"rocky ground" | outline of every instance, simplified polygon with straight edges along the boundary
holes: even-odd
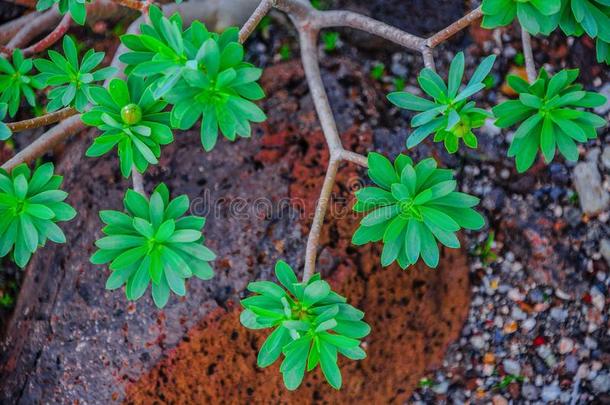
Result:
[[[415,157],[433,155],[447,166],[456,169],[461,190],[482,197],[481,209],[489,220],[484,231],[465,235],[470,257],[471,306],[459,338],[447,351],[440,367],[422,377],[409,402],[422,403],[550,403],[610,403],[610,342],[608,313],[610,276],[610,135],[607,128],[600,132],[599,139],[582,146],[580,163],[572,164],[560,158],[548,166],[539,163],[524,174],[517,174],[512,161],[505,156],[512,131],[500,131],[488,124],[479,131],[479,149],[448,156],[439,145],[424,143],[413,152]],[[355,88],[359,81],[372,82],[376,93],[383,94],[402,88],[418,93],[414,75],[423,67],[419,57],[388,44],[342,30],[324,33],[321,51],[325,63],[346,58],[357,62],[369,78],[364,79],[345,74],[338,65],[326,71],[326,86]],[[439,72],[444,75],[455,52],[464,48],[470,70],[484,54],[496,53],[499,57],[490,80],[490,88],[480,95],[478,101],[489,108],[510,95],[502,80],[509,71],[523,72],[518,31],[513,28],[491,32],[475,28],[438,49],[437,54]],[[403,2],[341,0],[336,4],[320,2],[322,6],[341,6],[362,11],[420,34],[437,30],[464,13],[466,8],[476,5],[455,1],[421,2],[404,18],[397,18]],[[565,66],[581,68],[582,80],[587,87],[610,96],[607,67],[595,64],[593,45],[588,39],[571,40],[556,34],[546,40],[534,40],[537,65],[553,71]],[[376,150],[392,156],[403,151],[410,116],[378,101],[373,114],[368,108],[358,109],[358,119],[366,123],[370,136],[352,139],[373,144],[359,145],[363,149]],[[259,65],[266,66],[298,58],[298,47],[293,31],[280,15],[267,18],[248,46],[250,57]],[[135,402],[143,402],[164,392],[173,395],[186,387],[166,376],[168,370],[184,370],[186,379],[193,359],[180,347],[174,355],[133,386],[129,394]],[[286,153],[279,139],[270,138],[255,159],[269,163]],[[19,283],[11,269],[0,274],[4,297],[14,297]],[[286,185],[289,195],[317,194],[319,186],[314,183],[311,188]],[[354,110],[335,104],[335,114],[348,123]],[[196,333],[189,338],[203,346],[212,337]],[[307,176],[297,168],[291,175],[306,182]],[[321,260],[332,260],[336,251],[323,252]],[[347,93],[352,107],[361,93]],[[304,91],[300,82],[294,82],[289,91]],[[610,108],[608,104],[596,112],[609,117]]]
[[[415,153],[421,156],[432,153],[458,172],[462,190],[480,196],[489,224],[483,233],[467,235],[471,259],[472,302],[468,319],[457,342],[450,347],[441,368],[422,379],[411,399],[413,403],[435,403],[492,402],[499,405],[511,402],[608,403],[610,399],[610,336],[608,330],[608,287],[610,283],[610,226],[608,222],[610,202],[610,135],[607,128],[600,132],[600,138],[581,147],[581,161],[576,165],[558,158],[549,166],[539,163],[526,174],[517,174],[512,161],[505,157],[512,131],[502,132],[490,124],[480,130],[478,151],[467,150],[457,156],[447,156],[440,148],[429,144],[418,147]],[[386,44],[380,52],[377,40],[342,32],[324,34],[326,55],[348,55],[363,63],[380,88],[387,92],[404,87],[418,94],[415,73],[422,67],[418,58]],[[474,67],[482,54],[496,53],[499,57],[492,75],[495,87],[481,96],[479,102],[492,106],[511,95],[503,80],[507,72],[523,74],[520,40],[515,27],[491,32],[472,27],[468,36],[460,36],[437,52],[437,63],[442,73],[457,50],[466,49],[469,66]],[[588,88],[609,96],[608,68],[594,63],[593,45],[587,38],[572,40],[555,33],[551,38],[533,42],[537,64],[553,71],[562,67],[580,67],[582,80]],[[409,115],[387,108],[373,125],[376,149],[393,155],[402,151],[396,137],[405,138]],[[364,2],[344,1],[341,5],[370,14],[419,33],[425,33],[439,28],[429,24],[395,20],[381,1]],[[289,58],[294,44],[271,30],[270,35],[252,48],[258,53],[274,50],[279,58]],[[609,117],[610,102],[595,112]],[[459,2],[448,2],[459,9]]]

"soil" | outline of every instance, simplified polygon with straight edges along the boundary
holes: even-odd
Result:
[[[191,212],[208,217],[205,232],[208,244],[220,254],[215,266],[217,275],[212,281],[189,280],[187,298],[172,297],[163,312],[155,309],[149,296],[128,304],[122,291],[107,292],[102,289],[109,270],[87,262],[102,228],[96,214],[101,209],[119,209],[123,191],[130,185],[118,174],[116,158],[88,159],[82,156],[92,134],[84,134],[64,151],[57,169],[66,176],[64,186],[80,215],[65,231],[71,245],[46,247],[30,263],[0,356],[1,402],[17,403],[58,402],[117,402],[148,403],[167,400],[175,403],[204,402],[211,397],[224,402],[264,402],[272,398],[286,403],[301,398],[331,401],[365,399],[369,401],[407,400],[426,369],[441,362],[445,347],[457,337],[469,304],[468,270],[465,255],[459,251],[444,252],[443,266],[434,271],[420,266],[405,272],[396,267],[382,269],[378,267],[379,247],[354,248],[349,241],[359,219],[350,213],[354,187],[361,187],[363,174],[352,164],[341,167],[331,212],[324,230],[319,267],[325,277],[356,306],[363,309],[374,331],[365,341],[369,357],[365,361],[343,363],[345,389],[334,393],[317,372],[306,378],[303,388],[293,395],[285,390],[276,365],[262,371],[255,367],[256,352],[267,333],[246,331],[238,322],[238,301],[248,281],[272,278],[272,266],[281,257],[298,269],[302,266],[306,232],[323,177],[327,151],[298,61],[267,68],[263,82],[269,97],[263,106],[270,119],[256,130],[252,139],[231,144],[223,140],[211,154],[201,152],[198,131],[176,133],[176,142],[164,150],[160,164],[145,176],[147,189],[164,180],[175,194],[187,193],[192,199]],[[324,75],[345,147],[361,152],[376,142],[365,117],[376,117],[377,103],[384,99],[358,67],[342,59],[331,59],[325,66]]]

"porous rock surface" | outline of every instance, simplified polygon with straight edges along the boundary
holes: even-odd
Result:
[[[337,290],[365,312],[373,331],[364,341],[369,357],[362,362],[342,362],[345,389],[339,392],[330,389],[318,371],[305,379],[304,386],[294,394],[284,390],[277,364],[263,371],[256,367],[256,352],[267,333],[248,331],[239,325],[237,299],[243,296],[248,281],[273,278],[272,268],[278,257],[301,269],[307,230],[322,181],[328,155],[299,62],[267,68],[263,82],[269,97],[263,106],[270,119],[254,131],[252,139],[231,144],[222,139],[212,153],[202,153],[197,130],[176,134],[176,142],[163,150],[161,162],[144,177],[147,189],[164,180],[174,195],[185,193],[192,199],[191,213],[209,217],[204,230],[208,245],[217,252],[216,275],[211,281],[189,280],[185,299],[172,296],[165,310],[156,310],[149,295],[134,303],[127,303],[123,291],[104,291],[108,268],[91,265],[88,260],[102,227],[96,213],[101,209],[120,209],[123,192],[130,184],[119,176],[116,158],[87,159],[82,156],[92,134],[82,135],[65,152],[57,171],[65,175],[65,189],[70,191],[69,201],[80,213],[65,229],[69,244],[43,248],[30,263],[15,311],[0,350],[0,403],[151,403],[155,401],[177,403],[204,403],[212,399],[225,403],[364,400],[370,403],[407,400],[426,369],[440,362],[446,345],[458,336],[469,302],[468,269],[461,251],[445,251],[437,271],[420,266],[405,272],[394,266],[383,270],[379,265],[380,246],[352,247],[349,241],[359,219],[348,211],[353,203],[352,189],[361,186],[361,171],[353,165],[342,165],[334,193],[333,211],[323,231],[319,268]],[[375,141],[366,121],[375,115],[375,103],[381,99],[358,69],[344,61],[334,61],[325,66],[325,79],[345,146],[363,153]]]

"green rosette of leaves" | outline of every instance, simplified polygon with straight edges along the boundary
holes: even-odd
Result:
[[[182,71],[189,60],[193,60],[196,53],[203,41],[217,35],[208,31],[204,24],[199,21],[194,21],[188,29],[184,30],[181,16],[176,13],[168,18],[164,16],[160,8],[151,5],[149,12],[150,24],[140,24],[140,34],[126,34],[121,36],[121,42],[130,50],[119,57],[120,61],[127,65],[125,72],[143,77],[154,78],[157,83],[154,94],[156,98],[163,96],[180,80]]]
[[[0,103],[6,103],[8,110],[8,115],[13,118],[20,107],[22,95],[31,107],[36,105],[36,98],[34,90],[44,88],[43,84],[35,77],[29,74],[33,67],[33,63],[31,59],[25,59],[21,50],[17,49],[12,52],[12,63],[0,55]]]
[[[485,225],[484,218],[472,208],[479,203],[479,198],[456,191],[457,184],[451,170],[438,168],[434,159],[430,158],[421,161],[415,165],[409,157],[403,154],[399,155],[392,164],[386,157],[377,153],[368,153],[368,175],[378,187],[364,187],[356,192],[357,203],[353,206],[353,211],[366,213],[352,239],[354,245],[383,241],[381,260],[382,266],[388,266],[395,261],[404,269],[416,263],[420,256],[428,267],[436,268],[439,262],[439,252],[437,241],[450,248],[460,248],[460,242],[454,233],[462,229],[479,230]]]
[[[585,33],[592,38],[596,39],[597,56],[598,62],[603,63],[610,64],[610,1],[606,0],[562,0],[562,7],[560,25],[563,32],[567,35],[580,36]]]
[[[483,0],[482,7],[483,15],[482,27],[490,29],[511,24],[516,16],[519,20],[519,23],[530,33],[535,35],[540,33],[547,35],[555,29],[559,23],[562,0]]]
[[[9,173],[0,168],[0,258],[12,252],[11,257],[16,264],[22,268],[26,266],[34,252],[40,247],[45,246],[47,240],[57,243],[65,243],[66,239],[64,234],[56,223],[70,220],[74,218],[77,212],[64,201],[69,194],[59,189],[64,177],[54,174],[54,167],[52,163],[45,163],[32,172],[25,163],[16,167]]]
[[[492,69],[496,56],[490,56],[484,59],[473,74],[468,84],[461,90],[461,86],[464,74],[464,54],[460,51],[452,61],[447,85],[438,74],[431,69],[423,69],[418,78],[419,85],[427,95],[431,96],[432,100],[413,95],[407,92],[395,92],[388,95],[388,100],[400,108],[420,112],[411,119],[411,125],[414,129],[407,140],[407,147],[412,148],[419,144],[428,136],[434,132],[434,142],[443,142],[447,151],[454,154],[458,149],[460,139],[470,148],[477,148],[478,141],[472,130],[483,126],[487,118],[491,116],[488,112],[476,107],[475,101],[469,101],[470,97],[485,88],[483,81]]]
[[[38,0],[36,7],[37,11],[43,11],[51,8],[54,4],[58,4],[59,12],[63,15],[69,12],[73,20],[80,25],[84,25],[86,18],[86,5],[92,0]]]
[[[216,143],[219,131],[229,140],[233,141],[238,137],[251,137],[251,122],[259,123],[267,119],[265,114],[253,101],[261,98],[265,95],[256,82],[263,70],[242,64],[241,60],[243,53],[241,46],[232,47],[233,51],[222,50],[216,40],[210,39],[203,44],[201,56],[205,69],[188,69],[183,74],[184,80],[176,85],[164,98],[174,105],[171,115],[172,124],[181,129],[190,129],[201,117],[201,142],[206,151],[212,150]]]
[[[164,17],[159,9],[151,7],[151,25],[141,25],[141,34],[122,35],[121,41],[130,50],[119,58],[128,65],[127,71],[134,75],[153,78],[153,94],[155,98],[162,98],[172,104],[171,120],[172,126],[185,130],[192,127],[201,118],[201,141],[205,150],[209,151],[215,146],[219,131],[229,140],[235,140],[237,136],[249,137],[251,133],[251,122],[262,122],[267,118],[262,110],[252,102],[264,98],[264,92],[257,82],[262,74],[261,70],[244,61],[244,48],[238,41],[238,28],[230,28],[221,34],[211,33],[199,22],[194,22],[188,29],[183,30],[181,17],[176,14],[169,18]]]
[[[261,347],[256,361],[259,367],[267,367],[272,364],[283,354],[283,359],[280,368],[285,385],[289,390],[296,390],[300,385],[306,371],[312,371],[319,365],[328,383],[335,389],[340,389],[342,382],[341,372],[337,364],[338,353],[352,360],[360,360],[365,358],[366,354],[360,346],[362,339],[370,333],[370,326],[362,320],[364,316],[363,312],[346,303],[346,299],[333,291],[327,282],[322,280],[319,274],[315,274],[306,282],[299,282],[291,267],[283,261],[278,261],[275,267],[275,274],[281,285],[269,281],[249,282],[247,289],[256,294],[242,300],[241,304],[245,308],[240,317],[242,325],[250,329],[261,329],[274,328]]]
[[[91,95],[94,105],[87,113],[83,114],[82,121],[88,125],[98,127],[102,132],[88,149],[85,154],[90,157],[100,157],[116,147],[118,151],[121,172],[124,177],[129,177],[133,164],[141,174],[146,170],[149,164],[157,164],[161,153],[161,146],[171,143],[174,139],[170,125],[170,113],[162,111],[168,106],[166,102],[154,99],[151,89],[142,78],[131,75],[126,81],[119,79],[112,79],[107,89],[99,87],[91,89]]]
[[[203,244],[204,240],[201,230],[206,222],[204,217],[185,215],[189,208],[189,199],[185,194],[171,200],[168,189],[162,182],[154,191],[149,199],[132,190],[128,190],[124,199],[125,212],[109,210],[100,211],[100,218],[107,225],[101,230],[106,236],[94,242],[98,249],[90,259],[93,264],[103,264],[110,263],[109,267],[112,272],[106,283],[106,289],[111,290],[117,289],[125,285],[127,300],[136,300],[142,297],[152,281],[152,298],[157,307],[162,308],[167,304],[171,290],[180,297],[186,294],[185,280],[193,276],[203,280],[211,279],[214,273],[209,262],[214,260],[216,255]]]
[[[75,107],[78,111],[83,112],[91,100],[91,90],[98,87],[95,83],[111,77],[117,70],[113,67],[106,67],[94,71],[104,58],[104,52],[96,52],[92,49],[87,51],[79,63],[77,46],[71,37],[65,35],[62,44],[65,57],[52,49],[47,52],[50,59],[35,59],[34,64],[40,72],[35,78],[47,86],[53,86],[47,96],[50,101],[47,106],[47,111],[52,112],[64,107],[71,106]]]
[[[567,160],[576,161],[579,155],[577,142],[586,142],[597,137],[596,129],[606,125],[605,119],[593,113],[583,110],[603,105],[607,98],[597,93],[583,90],[582,84],[573,84],[579,74],[579,70],[562,70],[552,77],[542,68],[536,81],[531,85],[520,77],[512,75],[508,77],[509,86],[519,94],[519,99],[507,101],[493,108],[496,119],[495,125],[500,128],[508,128],[519,123],[508,151],[508,157],[515,157],[517,170],[522,173],[532,166],[540,149],[547,164],[554,159],[557,149]]]

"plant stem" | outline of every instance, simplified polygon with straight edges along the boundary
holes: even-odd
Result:
[[[357,153],[350,151],[346,150],[342,150],[339,156],[343,160],[355,163],[365,168],[369,167],[368,166],[368,162],[366,157]]]
[[[422,55],[424,62],[425,67],[434,71],[436,71],[436,69],[434,57],[432,48],[430,48],[426,46],[422,50]]]
[[[316,265],[317,251],[319,244],[319,239],[327,210],[331,197],[332,190],[334,186],[337,172],[340,161],[339,159],[331,157],[329,163],[320,195],[316,205],[314,217],[312,223],[308,237],[306,247],[304,271],[302,281],[306,283],[314,273]]]
[[[253,13],[242,27],[239,32],[239,42],[243,44],[256,28],[264,16],[267,15],[273,6],[273,0],[261,0],[259,4]]]
[[[19,132],[25,130],[36,128],[52,124],[74,115],[78,112],[73,108],[69,107],[50,113],[46,114],[42,116],[16,122],[7,123],[8,128],[13,132]]]
[[[57,144],[72,135],[84,129],[85,125],[81,120],[80,115],[74,115],[61,122],[45,133],[2,165],[2,168],[8,171],[12,170],[16,166],[22,163],[30,161],[37,158],[53,148]]]
[[[433,35],[426,41],[426,45],[430,48],[434,48],[443,42],[447,40],[453,36],[457,33],[469,26],[475,21],[482,17],[482,8],[478,7],[477,9],[473,10],[466,15],[450,25],[444,29]]]
[[[135,191],[145,196],[147,196],[144,190],[143,181],[143,176],[137,169],[134,164],[134,166],[132,166],[132,175],[133,187],[134,191]]]
[[[349,11],[312,11],[310,14],[315,26],[319,29],[323,28],[338,27],[348,27],[360,30],[380,37],[412,50],[420,50],[425,41],[425,39],[403,31],[387,24],[366,16]]]
[[[55,6],[39,15],[28,23],[22,26],[19,30],[7,44],[7,48],[11,49],[20,48],[43,33],[51,27],[59,23],[62,17]]]
[[[531,42],[531,37],[529,33],[526,29],[522,27],[521,30],[521,35],[523,48],[523,52],[525,60],[526,71],[529,83],[533,83],[536,79],[537,74],[535,64]]]
[[[124,7],[130,8],[131,9],[140,11],[143,10],[146,5],[145,3],[139,0],[111,0],[118,4]]]
[[[26,14],[9,22],[0,25],[0,43],[5,43],[12,39],[23,26],[27,25],[31,21],[38,17],[42,13],[38,12],[31,12],[33,13]]]
[[[322,128],[332,156],[343,150],[337,128],[323,83],[319,67],[317,43],[318,31],[317,29],[307,25],[301,25],[298,29],[301,48],[301,54],[304,71],[310,90],[312,99]]]
[[[70,27],[72,22],[72,18],[69,14],[65,14],[59,24],[45,37],[36,43],[24,49],[23,50],[23,54],[27,56],[44,51],[53,45],[58,41],[66,34]]]

